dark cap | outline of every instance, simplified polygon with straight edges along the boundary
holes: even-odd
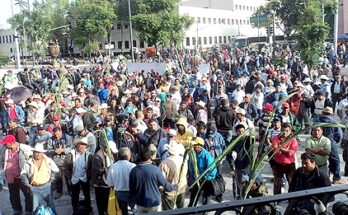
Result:
[[[137,119],[130,119],[129,123],[129,127],[137,127],[138,125],[138,123]]]
[[[45,126],[43,124],[39,124],[37,127],[38,130],[45,130]]]

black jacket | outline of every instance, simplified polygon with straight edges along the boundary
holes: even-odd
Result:
[[[233,109],[232,111],[231,107],[219,107],[215,115],[215,117],[216,125],[220,132],[221,131],[228,131],[233,130],[233,126],[234,116]]]
[[[150,130],[152,129],[146,129],[144,133],[145,137],[146,136],[148,140],[148,145],[153,144],[157,147],[159,143],[162,138],[166,137],[166,132],[161,128],[159,128],[155,131]]]
[[[95,153],[92,157],[91,164],[91,181],[93,186],[96,187],[102,187],[106,188],[109,186],[106,184],[106,180],[108,171],[109,168],[106,165],[106,159],[108,159],[107,156],[104,155],[103,150],[104,149],[101,149]]]

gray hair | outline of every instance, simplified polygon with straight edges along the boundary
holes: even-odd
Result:
[[[118,156],[120,160],[128,160],[130,153],[130,149],[127,147],[123,147],[119,149]]]

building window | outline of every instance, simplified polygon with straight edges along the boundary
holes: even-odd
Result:
[[[192,45],[195,46],[196,44],[196,38],[194,37],[192,37]]]
[[[133,40],[133,47],[137,47],[137,41],[135,40]]]
[[[207,37],[204,37],[203,40],[204,45],[207,45]]]
[[[122,26],[120,23],[118,24],[117,25],[117,29],[120,30]]]
[[[242,25],[242,20],[240,20],[239,24]]]
[[[6,43],[8,43],[8,36],[6,36]]]
[[[144,41],[140,41],[140,48],[144,48],[145,46]]]
[[[212,37],[209,37],[209,44],[212,44]]]
[[[2,37],[3,43],[5,43],[5,36]]]
[[[208,24],[211,24],[211,18],[208,18]]]
[[[242,6],[240,4],[239,6],[239,10],[242,10]]]
[[[215,36],[214,39],[214,44],[217,44],[217,36]]]
[[[238,10],[238,5],[235,5],[235,10]]]
[[[224,43],[227,43],[227,40],[225,35],[223,38],[224,39]]]
[[[219,44],[223,43],[222,42],[222,36],[219,36]]]
[[[201,18],[199,17],[197,17],[197,22],[200,23],[201,23]]]
[[[243,24],[246,25],[246,20],[243,20]]]
[[[207,18],[203,17],[203,24],[206,24],[206,19]]]
[[[118,47],[116,48],[121,49],[122,49],[122,41],[118,41]]]
[[[227,19],[227,24],[230,25],[230,19]]]
[[[129,41],[125,41],[125,48],[128,49],[129,49]]]
[[[10,53],[14,52],[13,51],[12,47],[11,49],[10,47]]]
[[[190,46],[190,38],[188,36],[186,39],[186,46]]]
[[[9,40],[11,44],[12,42],[12,37],[13,36],[9,35]]]
[[[216,18],[213,19],[213,24],[216,24]]]
[[[250,21],[248,19],[247,22],[248,26],[250,23]]]
[[[245,10],[245,6],[243,6],[243,10]]]
[[[228,36],[228,42],[231,42],[231,36]]]
[[[234,25],[235,23],[234,24],[234,19],[231,20],[232,23],[230,24]]]
[[[202,45],[202,40],[200,36],[198,39],[198,45]]]
[[[0,45],[2,42],[2,40],[0,36]]]
[[[225,19],[223,19],[221,20],[222,24],[226,24],[225,21]]]
[[[218,24],[221,24],[221,18],[218,19]]]
[[[115,49],[115,42],[111,42],[111,49]]]
[[[246,6],[246,10],[249,11],[249,6]]]

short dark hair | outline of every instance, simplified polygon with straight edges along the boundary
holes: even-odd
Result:
[[[206,129],[206,124],[202,121],[198,121],[200,122],[197,122],[196,127],[197,125],[197,129]]]
[[[62,130],[58,127],[54,127],[53,130],[54,133],[58,131],[60,131]]]
[[[281,128],[290,128],[292,131],[292,127],[290,123],[282,123]]]
[[[151,151],[147,148],[143,149],[139,154],[139,158],[141,162],[146,161],[150,159],[152,155]]]
[[[306,152],[302,154],[301,155],[301,160],[305,160],[309,159],[311,163],[315,162],[315,157],[314,153],[310,152]]]
[[[129,148],[125,147],[124,147],[120,148],[120,149],[118,153],[118,156],[120,160],[128,160],[129,152]]]
[[[244,128],[245,130],[245,126],[242,124],[238,124],[237,126],[236,124],[235,130],[239,130],[240,128]]]
[[[154,122],[158,123],[159,122],[155,119],[153,118],[151,119],[150,119],[148,123],[150,124],[150,123]]]

